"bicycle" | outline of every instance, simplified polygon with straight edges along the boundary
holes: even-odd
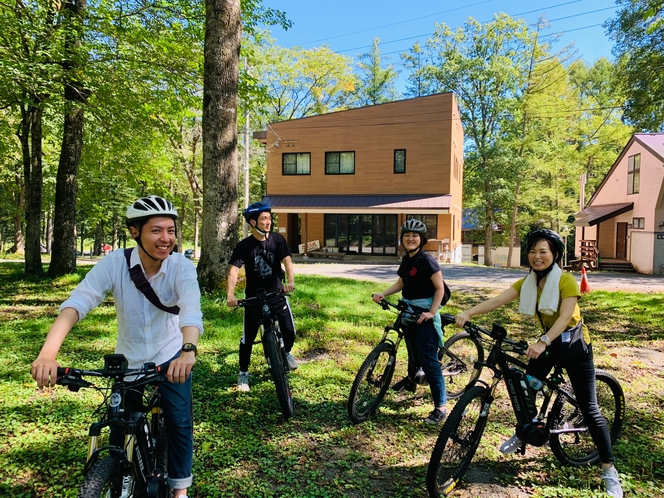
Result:
[[[394,323],[385,327],[382,338],[377,345],[369,354],[361,366],[352,385],[348,402],[348,412],[350,420],[357,425],[375,414],[383,400],[390,385],[396,366],[396,358],[399,346],[404,337],[416,323],[421,311],[414,310],[402,299],[396,305],[384,299],[378,303],[384,310],[395,309],[397,314]],[[462,395],[466,387],[477,379],[480,373],[474,366],[476,361],[484,361],[484,350],[480,342],[469,334],[464,332],[459,332],[447,340],[438,353],[449,399],[455,399]]]
[[[100,370],[85,370],[59,367],[57,384],[65,386],[71,391],[77,392],[82,388],[93,388],[104,394],[104,400],[94,413],[102,412],[101,420],[90,425],[87,459],[84,468],[84,481],[79,493],[79,498],[129,498],[133,497],[162,498],[170,497],[170,489],[167,483],[167,442],[158,384],[166,379],[160,368],[153,363],[147,363],[137,369],[127,369],[127,359],[122,354],[107,354],[104,358],[104,368]],[[100,387],[83,377],[92,377],[110,379],[110,385]],[[146,386],[154,387],[147,396],[144,390]]]
[[[256,297],[248,297],[242,300],[238,300],[238,307],[258,307],[260,311],[260,338],[257,342],[262,343],[267,364],[275,385],[277,395],[282,413],[285,419],[290,418],[294,412],[293,402],[287,374],[290,370],[287,359],[287,354],[277,318],[272,313],[269,306],[270,301],[279,296],[286,295],[280,290],[266,292],[262,289],[258,289]]]
[[[426,481],[429,494],[434,497],[446,496],[455,488],[467,470],[478,447],[487,424],[489,413],[498,384],[504,380],[517,422],[517,435],[524,442],[518,452],[523,456],[527,444],[538,447],[548,442],[554,455],[562,464],[577,467],[599,463],[600,459],[571,387],[563,376],[562,367],[556,365],[543,381],[541,407],[537,410],[535,399],[536,394],[526,381],[524,371],[526,364],[511,354],[524,355],[529,345],[524,341],[516,341],[508,338],[505,328],[495,323],[490,332],[467,321],[463,328],[471,335],[489,346],[487,362],[479,361],[475,366],[480,370],[487,368],[494,374],[490,384],[481,380],[470,386],[456,404],[443,426],[436,442],[429,462]],[[617,379],[607,372],[596,368],[597,401],[606,420],[613,445],[620,434],[625,416],[625,396]],[[455,319],[453,315],[442,315],[443,323],[454,323]],[[553,404],[549,411],[549,404],[553,398]]]

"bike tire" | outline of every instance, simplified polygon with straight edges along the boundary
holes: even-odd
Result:
[[[284,358],[281,352],[281,347],[278,342],[277,337],[277,332],[271,329],[263,331],[263,345],[270,372],[272,376],[275,386],[277,395],[283,416],[286,420],[293,416],[294,410],[292,397],[287,374],[287,368],[284,362]],[[278,328],[278,323],[273,326]]]
[[[122,476],[120,471],[121,465],[120,460],[113,456],[108,456],[94,463],[93,465],[85,476],[83,484],[79,491],[78,498],[120,498],[122,491]]]
[[[382,342],[371,351],[361,366],[352,385],[348,402],[348,412],[350,420],[355,424],[359,424],[375,414],[389,387],[394,373],[396,362],[396,351],[393,344],[386,342]]]
[[[444,424],[436,442],[428,465],[426,481],[430,496],[435,497],[447,496],[457,485],[467,470],[478,447],[487,423],[488,410],[483,409],[487,399],[488,392],[485,387],[473,386],[466,391],[457,402]]]
[[[596,378],[597,398],[600,410],[606,419],[612,445],[615,443],[621,432],[625,417],[625,398],[623,390],[617,379],[608,372],[601,370],[596,370]],[[549,440],[553,454],[562,464],[577,467],[597,464],[601,459],[589,431],[577,432],[564,434],[551,434]],[[578,429],[587,427],[585,421],[576,403],[563,394],[559,394],[556,399],[549,415],[551,429],[557,429],[572,426]],[[573,391],[571,385],[565,387],[566,392],[573,396]]]
[[[439,359],[441,363],[441,367],[445,382],[447,397],[451,399],[459,398],[466,390],[470,386],[478,379],[481,373],[481,368],[475,368],[476,362],[484,362],[484,349],[481,342],[475,337],[466,332],[461,332],[454,335],[447,340],[444,347],[439,349]]]

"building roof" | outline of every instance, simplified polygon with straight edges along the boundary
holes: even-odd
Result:
[[[395,214],[399,213],[416,214],[448,214],[451,206],[452,196],[448,194],[424,194],[418,195],[410,194],[404,195],[273,195],[265,196],[262,201],[271,206],[275,213],[301,212],[314,213],[360,214],[374,212],[384,214]]]
[[[575,214],[575,220],[574,225],[585,227],[593,226],[621,214],[632,210],[634,203],[621,203],[592,206],[588,206],[582,211]]]
[[[638,133],[633,136],[654,154],[654,155],[658,156],[660,160],[664,162],[664,133]]]

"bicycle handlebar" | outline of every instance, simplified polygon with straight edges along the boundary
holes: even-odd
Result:
[[[255,305],[260,304],[264,301],[269,301],[279,295],[287,296],[288,294],[279,288],[278,290],[263,293],[256,296],[248,297],[238,300],[238,307],[243,307]]]
[[[81,388],[93,387],[95,384],[82,378],[84,377],[97,377],[112,378],[116,379],[120,378],[124,379],[131,376],[143,376],[133,381],[130,381],[132,386],[136,387],[151,384],[155,384],[164,381],[166,377],[161,366],[157,366],[155,363],[146,363],[138,369],[127,369],[120,373],[116,372],[109,372],[104,369],[99,369],[87,370],[68,367],[58,367],[57,372],[57,384],[65,386],[72,391],[77,391]]]
[[[500,325],[494,323],[491,331],[485,329],[471,322],[466,322],[463,327],[468,332],[475,335],[484,335],[492,339],[508,345],[512,348],[511,351],[524,355],[528,347],[527,341],[523,340],[518,341],[508,338],[506,330]],[[455,323],[455,319],[454,315],[448,314],[443,314],[441,317],[442,324],[446,325]]]

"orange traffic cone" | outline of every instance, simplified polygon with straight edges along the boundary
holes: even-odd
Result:
[[[580,286],[580,292],[582,293],[586,293],[590,292],[590,288],[587,277],[585,266],[584,268],[583,266],[581,271],[582,275]]]

